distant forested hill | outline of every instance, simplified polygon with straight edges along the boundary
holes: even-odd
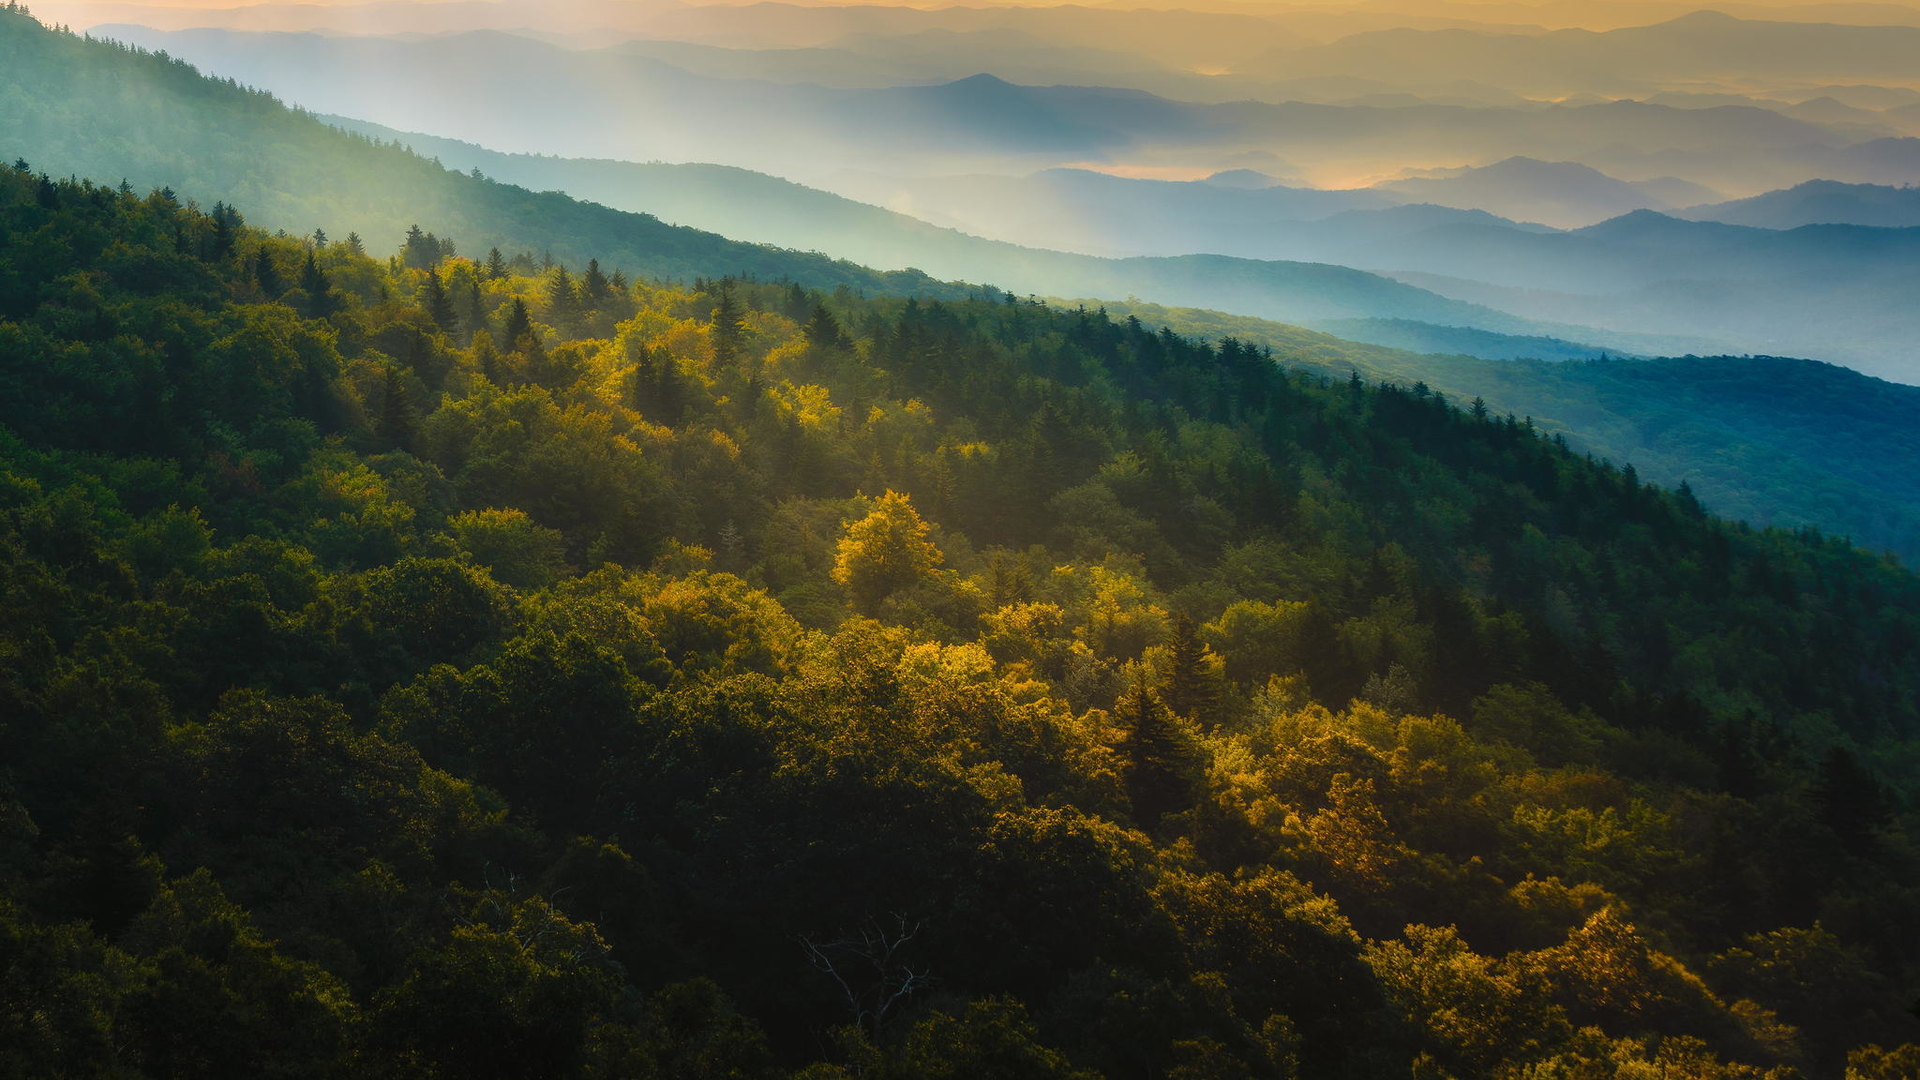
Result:
[[[1541,431],[1563,435],[1573,446],[1617,463],[1632,463],[1647,480],[1674,487],[1684,482],[1716,513],[1763,525],[1815,528],[1920,562],[1920,387],[1886,382],[1831,363],[1774,357],[1597,358],[1554,360],[1550,341],[1534,352],[1523,339],[1501,343],[1536,358],[1502,361],[1373,347],[1258,320],[1142,303],[1108,304],[1110,311],[1208,337],[1232,336],[1271,347],[1283,362],[1332,376],[1356,370],[1371,378],[1424,383],[1462,403],[1479,396],[1496,413],[1532,419]],[[1388,326],[1378,339],[1403,336],[1413,345],[1445,347],[1450,336],[1441,328]]]
[[[174,186],[204,199],[245,205],[260,223],[301,235],[323,225],[342,235],[355,230],[380,247],[392,246],[413,223],[460,238],[481,255],[492,245],[578,263],[594,257],[629,271],[672,279],[724,273],[798,277],[820,286],[940,292],[940,285],[917,274],[892,279],[843,261],[743,243],[551,193],[539,193],[456,174],[425,158],[333,129],[265,94],[201,75],[184,63],[50,30],[23,15],[0,17],[0,60],[9,75],[0,85],[0,143],[52,170],[102,181]]]

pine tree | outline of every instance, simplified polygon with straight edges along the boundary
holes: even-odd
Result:
[[[684,417],[686,392],[680,377],[677,363],[671,354],[662,349],[658,356],[655,371],[655,401],[660,419],[670,425],[678,424]]]
[[[505,327],[505,338],[506,348],[510,351],[523,349],[522,341],[534,339],[534,332],[528,311],[523,300],[517,297],[513,301]]]
[[[486,326],[486,313],[479,282],[476,277],[468,280],[467,287],[463,296],[463,308],[462,323],[469,341]]]
[[[357,257],[364,257],[366,253],[363,241],[356,232],[350,232],[343,243],[348,252]]]
[[[789,286],[784,302],[783,313],[789,318],[797,322],[804,321],[813,311],[813,302],[809,293],[796,282],[792,282]]]
[[[746,331],[743,321],[745,310],[733,294],[732,279],[723,279],[719,284],[719,298],[711,317],[711,329],[716,361],[723,366],[732,364],[738,359]]]
[[[424,265],[416,265],[415,260],[421,258],[426,246],[426,235],[416,222],[409,227],[403,242],[402,255],[403,262],[411,268],[424,269]],[[434,253],[437,254],[437,241],[434,247]]]
[[[471,346],[475,365],[483,376],[490,382],[499,384],[501,376],[500,357],[491,337],[484,329],[478,329],[474,334]]]
[[[499,249],[495,247],[490,249],[488,256],[483,269],[483,275],[486,280],[492,281],[506,276],[508,272],[507,263]]]
[[[285,289],[284,284],[274,263],[269,246],[263,243],[257,250],[253,271],[255,283],[262,295],[269,299],[277,299]]]
[[[555,266],[551,272],[547,285],[547,319],[554,326],[563,330],[570,328],[579,306],[579,298],[573,279],[564,266]]]
[[[1168,673],[1163,692],[1164,702],[1175,714],[1191,720],[1200,720],[1210,713],[1215,700],[1214,686],[1207,667],[1205,646],[1198,638],[1195,624],[1189,615],[1183,611],[1176,615],[1168,643],[1170,656]]]
[[[452,334],[457,330],[459,321],[455,307],[436,270],[429,268],[423,287],[421,302],[423,307],[436,326],[444,333]]]
[[[809,317],[802,329],[810,345],[825,348],[843,347],[847,344],[845,334],[838,320],[824,304],[813,303]]]
[[[223,259],[231,255],[236,249],[237,234],[241,224],[240,215],[224,202],[216,202],[211,215],[213,227],[212,238],[212,256],[216,259]]]
[[[389,363],[383,369],[381,410],[374,433],[376,440],[383,449],[407,450],[411,447],[418,418],[418,412],[404,377],[396,365]]]
[[[1124,765],[1126,785],[1135,820],[1144,827],[1152,827],[1168,814],[1190,808],[1194,794],[1190,777],[1192,754],[1183,732],[1163,701],[1141,681],[1116,704],[1117,719],[1126,725],[1126,735],[1118,748]]]
[[[582,282],[582,289],[588,309],[597,311],[610,292],[609,282],[601,269],[597,259],[590,259],[585,277]]]
[[[308,251],[302,268],[300,286],[307,296],[307,312],[310,318],[324,319],[338,309],[332,295],[330,281],[318,264],[313,251]]]

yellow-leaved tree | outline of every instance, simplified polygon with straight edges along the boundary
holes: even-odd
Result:
[[[944,559],[938,547],[927,538],[930,527],[914,509],[907,495],[888,490],[865,517],[850,524],[838,544],[833,578],[848,589],[857,609],[871,614],[886,597],[929,578]]]

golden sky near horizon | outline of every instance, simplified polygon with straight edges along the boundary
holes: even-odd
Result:
[[[1709,0],[1493,0],[1202,0],[1184,3],[1179,0],[777,0],[802,6],[881,6],[921,8],[1017,6],[1032,7],[1063,6],[1264,11],[1305,10],[1363,10],[1420,13],[1431,11],[1457,15],[1477,8],[1492,11],[1515,8],[1591,8],[1596,10],[1685,7],[1711,9],[1717,7],[1822,8],[1910,8],[1915,5],[1884,0],[1739,0],[1724,4]],[[235,8],[409,6],[473,3],[477,0],[40,0],[29,4],[34,10],[50,14],[65,10],[121,8],[136,9],[230,10]],[[597,6],[740,6],[757,0],[545,0],[538,6],[555,8]]]
[[[1705,8],[1743,17],[1808,22],[1920,26],[1920,0],[1415,0],[770,0],[780,4],[820,8],[867,6],[923,9],[1081,6],[1095,8],[1179,10],[1269,17],[1312,40],[1326,42],[1352,33],[1401,25],[1429,28],[1482,25],[1524,32],[1570,29],[1601,31],[1659,23]],[[28,0],[39,18],[83,30],[106,24],[138,24],[169,31],[204,26],[260,31],[318,31],[356,34],[441,33],[466,29],[542,29],[581,34],[606,29],[643,37],[674,37],[674,13],[698,8],[743,7],[759,0]]]

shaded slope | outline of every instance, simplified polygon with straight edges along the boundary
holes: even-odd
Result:
[[[1831,363],[1775,357],[1710,357],[1554,360],[1546,348],[1532,353],[1547,358],[1506,361],[1420,353],[1366,344],[1254,319],[1146,304],[1110,304],[1108,309],[1182,332],[1270,345],[1281,361],[1337,379],[1354,370],[1371,379],[1424,383],[1460,402],[1481,396],[1492,411],[1530,418],[1544,431],[1564,435],[1572,446],[1619,463],[1632,463],[1647,480],[1672,486],[1685,481],[1716,512],[1765,526],[1811,527],[1920,564],[1920,387],[1883,381]],[[1444,344],[1448,336],[1429,327],[1371,328],[1415,345]],[[1366,327],[1332,323],[1327,328],[1344,334],[1368,331]],[[1485,343],[1522,351],[1519,341]]]

